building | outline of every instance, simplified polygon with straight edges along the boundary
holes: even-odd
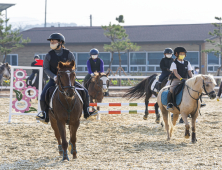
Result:
[[[131,74],[140,72],[144,75],[149,75],[161,71],[159,65],[160,61],[163,56],[163,50],[168,47],[173,49],[178,46],[182,46],[186,48],[188,52],[186,59],[190,61],[193,67],[199,66],[202,74],[215,72],[222,61],[211,53],[207,54],[202,52],[202,50],[212,48],[210,44],[205,39],[214,39],[208,33],[216,28],[212,24],[208,23],[209,24],[191,24],[169,25],[156,25],[134,26],[125,26],[126,32],[129,36],[130,41],[140,46],[141,46],[140,51],[135,52],[131,51],[121,52],[122,66],[126,73]],[[8,55],[6,61],[13,65],[26,66],[30,66],[34,56],[38,54],[43,60],[46,53],[50,50],[48,41],[46,40],[52,33],[57,32],[62,33],[66,39],[66,48],[73,52],[76,58],[77,72],[81,75],[85,75],[87,72],[86,62],[89,57],[89,52],[91,48],[97,48],[100,52],[99,57],[103,59],[105,66],[105,70],[107,69],[111,58],[111,53],[104,51],[103,46],[105,44],[109,44],[110,40],[104,36],[104,30],[100,27],[45,27],[43,28],[35,28],[22,32],[24,38],[30,37],[31,41],[24,48],[16,49],[13,53]],[[115,53],[112,65],[112,70],[115,71],[119,66],[119,62],[117,53]]]

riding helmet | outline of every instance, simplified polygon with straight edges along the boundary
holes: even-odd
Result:
[[[52,34],[51,34],[47,40],[49,41],[53,39],[55,40],[62,41],[63,45],[65,42],[65,37],[60,33],[54,33]]]
[[[90,50],[90,56],[93,55],[99,55],[99,51],[95,48],[94,48]]]
[[[176,53],[180,54],[178,53],[183,52],[187,53],[186,49],[183,47],[176,47],[174,50],[174,56]]]
[[[34,59],[40,59],[39,55],[35,55]]]
[[[173,54],[173,50],[170,48],[166,48],[163,53],[166,54]]]

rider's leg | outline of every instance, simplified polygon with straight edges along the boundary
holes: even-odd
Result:
[[[41,95],[40,102],[41,111],[36,117],[37,120],[39,120],[44,123],[48,123],[49,121],[48,112],[49,106],[46,104],[45,99],[45,95],[48,88],[52,86],[55,86],[55,83],[53,79],[50,79],[49,81],[44,88]],[[42,113],[42,117],[41,115]]]
[[[91,76],[90,74],[87,74],[84,79],[84,86],[87,90],[88,89],[87,84],[88,81],[90,80]]]
[[[167,103],[167,109],[168,111],[172,111],[173,109],[173,101],[172,97],[174,89],[176,86],[177,85],[182,82],[178,79],[174,79],[172,82],[171,87],[170,85],[170,90],[168,94],[167,99],[168,103],[167,101],[168,105]]]
[[[83,103],[84,118],[86,118],[86,119],[90,116],[92,116],[98,114],[98,112],[95,108],[95,110],[91,112],[89,112],[89,95],[87,89],[83,87],[80,83],[76,82],[75,81],[75,86],[78,87],[83,88],[84,89],[85,97],[83,97],[83,101],[84,105]]]

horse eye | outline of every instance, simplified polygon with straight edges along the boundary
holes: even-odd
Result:
[[[206,87],[209,87],[209,84],[206,84]]]

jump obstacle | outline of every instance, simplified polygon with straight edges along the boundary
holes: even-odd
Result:
[[[145,106],[145,103],[90,103],[90,106],[111,106],[109,107],[116,106]],[[113,111],[98,111],[99,114],[118,114],[127,113],[131,114],[144,113],[144,110],[117,110]],[[148,106],[153,106],[156,104],[154,103],[149,103]],[[155,113],[155,110],[149,110],[149,113]]]

